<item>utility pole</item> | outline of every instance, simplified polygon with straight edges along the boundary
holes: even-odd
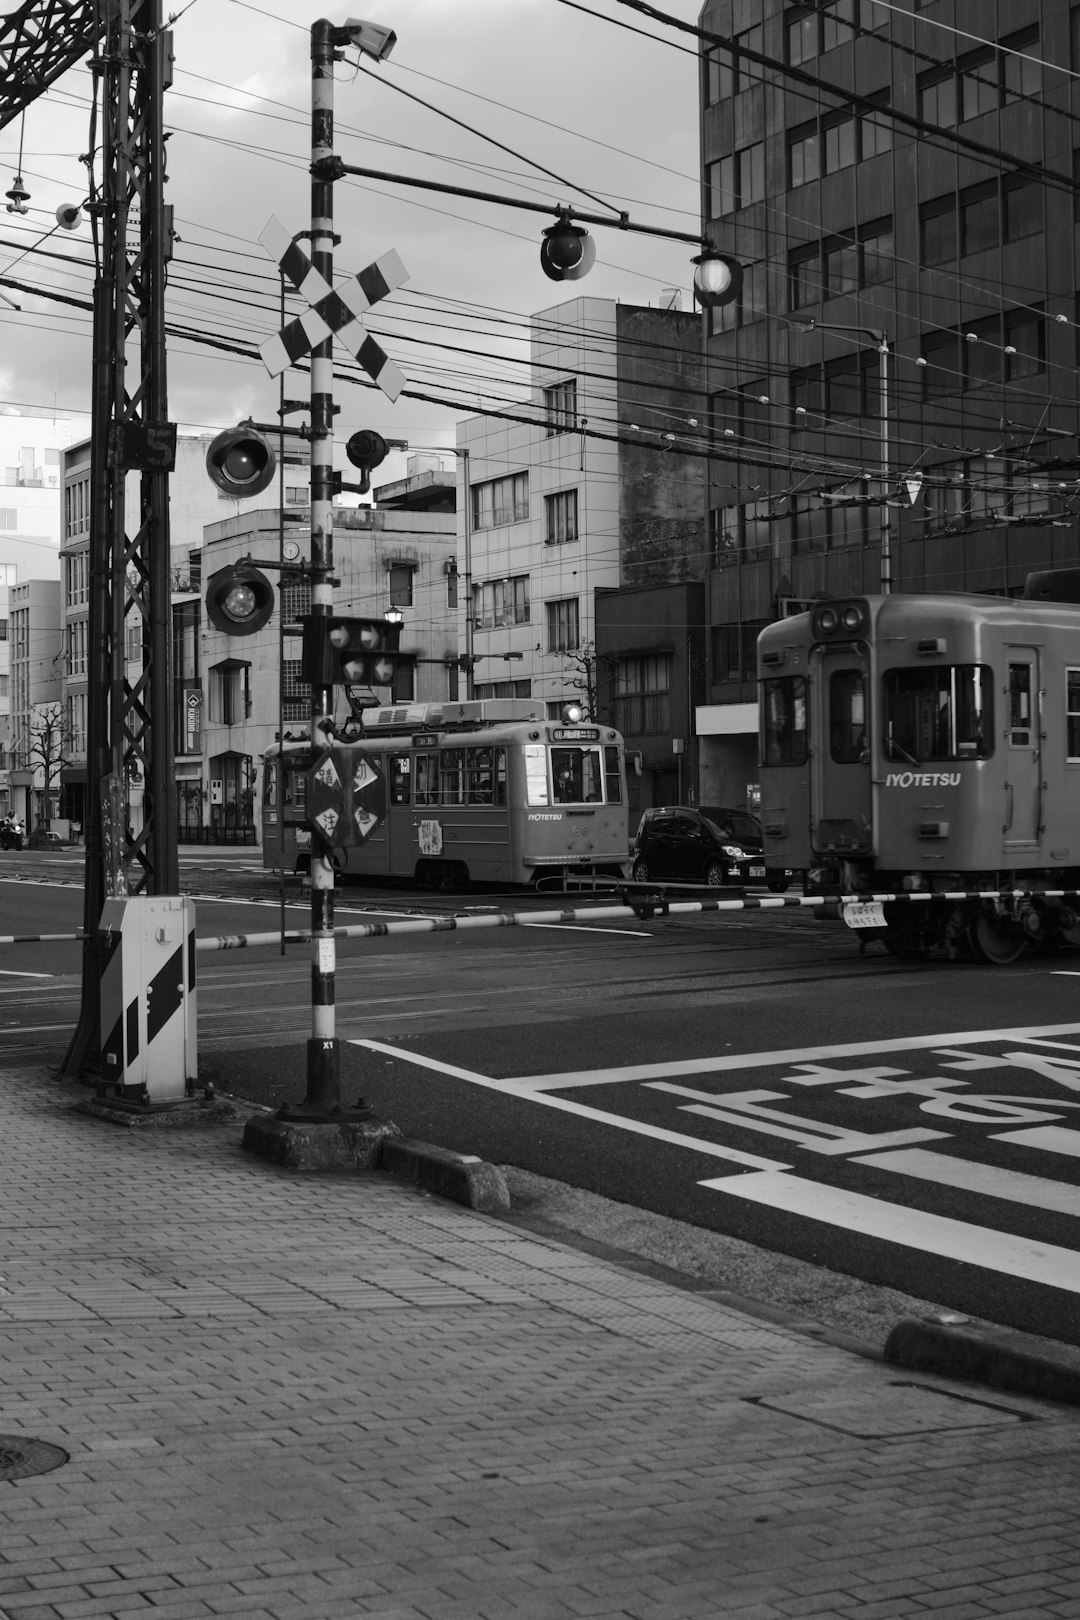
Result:
[[[175,785],[172,770],[172,685],[169,653],[171,586],[167,481],[175,460],[175,427],[167,421],[165,314],[165,268],[172,246],[171,210],[165,206],[164,95],[171,81],[172,34],[162,27],[161,0],[112,0],[102,50],[90,63],[102,89],[102,188],[87,206],[100,240],[100,265],[94,296],[86,828],[82,1000],[79,1022],[60,1069],[61,1077],[75,1077],[97,1064],[100,1045],[100,919],[104,900],[130,894],[168,895],[178,891]],[[126,782],[133,767],[144,777],[143,823],[133,830],[126,812]],[[140,472],[139,519],[131,535],[126,531],[127,472]],[[138,631],[142,667],[135,684],[128,684],[125,658],[128,627]]]

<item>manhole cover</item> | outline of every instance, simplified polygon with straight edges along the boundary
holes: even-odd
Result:
[[[0,1434],[0,1481],[7,1481],[47,1473],[65,1464],[70,1456],[60,1447],[43,1441],[16,1435]]]
[[[1013,1408],[913,1383],[899,1382],[873,1388],[837,1389],[753,1398],[754,1404],[865,1439],[1014,1424],[1029,1420],[1032,1414]]]

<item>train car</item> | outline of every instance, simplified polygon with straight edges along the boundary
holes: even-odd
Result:
[[[1080,944],[1080,903],[1072,892],[1080,883],[1080,601],[1053,598],[1076,590],[1076,571],[1031,576],[1023,599],[958,594],[870,596],[817,602],[811,611],[769,625],[758,638],[762,826],[768,860],[808,870],[808,892],[849,895],[896,894],[910,899],[849,901],[843,908],[848,925],[865,930],[897,955],[923,955],[935,947],[968,952],[981,962],[1008,963],[1031,944]],[[976,892],[1024,890],[980,899]]]
[[[363,711],[363,732],[329,751],[334,773],[348,785],[348,803],[333,824],[321,821],[342,870],[350,874],[404,878],[432,887],[459,888],[473,881],[526,886],[554,877],[626,876],[630,857],[625,755],[621,735],[611,728],[571,717],[549,719],[542,705],[522,698],[439,704],[407,704]],[[275,869],[304,867],[310,862],[313,755],[307,743],[288,744],[265,755],[262,815],[264,865]]]

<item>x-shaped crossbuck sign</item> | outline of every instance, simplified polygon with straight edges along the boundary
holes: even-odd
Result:
[[[397,399],[406,382],[404,375],[366,331],[360,317],[379,300],[410,279],[397,252],[392,250],[334,290],[276,217],[271,217],[259,240],[311,307],[260,346],[260,354],[271,376],[276,376],[331,336],[335,336],[392,402]]]

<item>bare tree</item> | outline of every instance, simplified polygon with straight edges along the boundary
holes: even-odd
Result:
[[[51,827],[53,785],[58,785],[61,770],[68,762],[68,751],[71,745],[70,729],[65,723],[62,705],[58,702],[38,704],[32,712],[25,747],[21,750],[24,770],[42,773],[44,788],[44,807],[42,823],[46,831]]]

